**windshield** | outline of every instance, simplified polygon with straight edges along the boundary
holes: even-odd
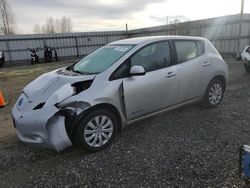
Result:
[[[83,74],[95,74],[100,73],[104,71],[112,65],[125,54],[131,49],[133,48],[133,45],[106,45],[93,52],[81,60],[72,67],[72,71],[77,72]]]

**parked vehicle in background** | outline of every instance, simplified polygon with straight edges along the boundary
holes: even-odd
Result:
[[[0,67],[4,65],[3,64],[5,63],[5,57],[4,52],[1,52],[0,50]]]
[[[12,111],[14,122],[19,139],[24,142],[35,145],[52,148],[60,151],[74,143],[76,145],[89,151],[96,151],[107,147],[115,137],[125,126],[148,117],[180,107],[191,103],[200,102],[206,107],[213,108],[219,105],[222,100],[228,78],[228,67],[214,46],[206,38],[178,36],[156,36],[122,40],[110,43],[98,49],[74,64],[42,75],[24,88]]]
[[[57,48],[53,48],[46,46],[44,48],[44,58],[46,63],[51,62],[53,58],[53,50],[54,52],[54,56],[56,63],[58,61],[58,57],[56,49]]]
[[[50,47],[46,46],[44,48],[44,58],[46,63],[49,62],[51,62],[52,58],[52,49]]]
[[[31,64],[38,63],[39,59],[39,48],[33,49],[28,48],[28,49],[31,53]]]
[[[250,72],[250,46],[246,46],[242,53],[241,54],[241,58],[244,64],[245,70],[248,72]]]

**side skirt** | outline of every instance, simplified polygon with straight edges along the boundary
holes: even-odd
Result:
[[[141,117],[127,122],[129,123],[127,124],[132,124],[145,119],[149,118],[153,116],[158,115],[162,113],[163,113],[176,109],[180,107],[185,106],[189,104],[199,102],[200,100],[200,98],[194,98],[196,99],[192,99],[183,103],[173,106],[163,109],[159,111],[155,112],[152,113]]]

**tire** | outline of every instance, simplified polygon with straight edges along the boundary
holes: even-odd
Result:
[[[245,62],[244,61],[244,65],[246,72],[250,73],[250,65]]]
[[[82,148],[88,151],[93,152],[101,150],[105,148],[113,141],[116,136],[118,132],[118,122],[116,117],[111,111],[104,109],[97,109],[99,110],[92,111],[85,116],[79,118],[79,121],[77,121],[77,125],[74,134],[74,143],[81,148]]]
[[[205,96],[204,97],[202,101],[203,106],[207,108],[214,108],[218,106],[221,102],[222,101],[225,89],[225,85],[223,83],[220,79],[213,79],[209,84],[206,90]]]

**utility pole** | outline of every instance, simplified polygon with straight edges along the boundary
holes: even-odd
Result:
[[[128,28],[128,24],[126,24],[126,33],[128,39],[129,37]]]
[[[244,6],[244,0],[241,0],[241,9],[240,16],[239,25],[239,29],[238,36],[239,34],[238,39],[238,46],[237,59],[240,55],[241,51],[241,46],[242,32],[242,24],[243,20]]]
[[[166,25],[168,25],[169,21],[169,16],[166,16]]]

